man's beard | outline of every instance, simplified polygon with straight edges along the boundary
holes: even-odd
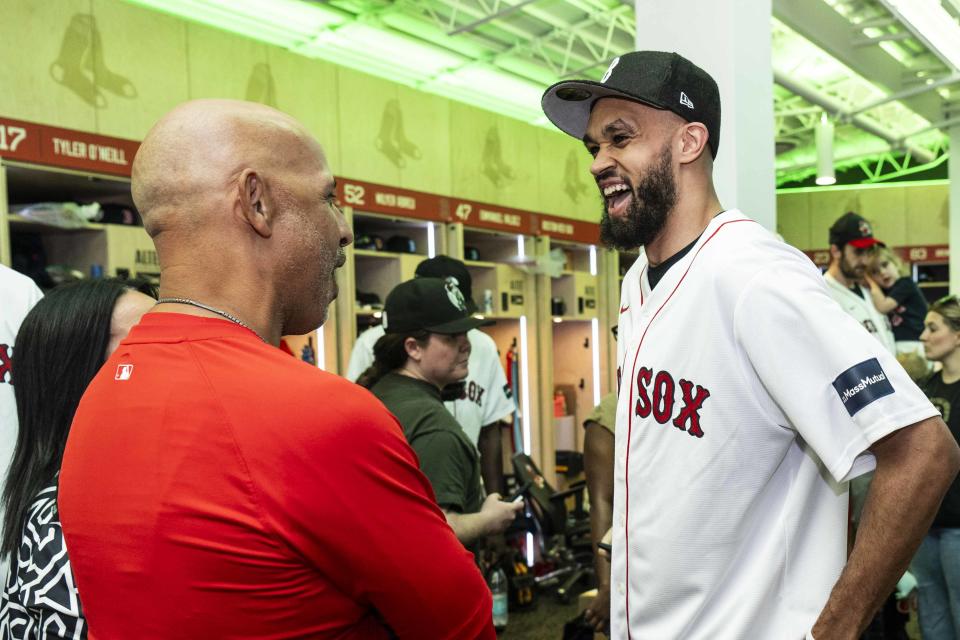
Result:
[[[852,282],[858,282],[863,279],[863,275],[862,271],[858,273],[858,271],[848,261],[845,256],[841,256],[839,263],[840,270],[843,276],[848,280]]]
[[[671,212],[675,206],[678,198],[676,184],[672,172],[672,152],[667,145],[661,152],[660,161],[645,174],[636,188],[632,188],[632,199],[623,218],[612,218],[608,213],[606,198],[600,225],[600,239],[605,246],[622,250],[630,250],[646,245],[657,237],[663,229]]]

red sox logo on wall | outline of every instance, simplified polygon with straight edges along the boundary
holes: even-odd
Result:
[[[682,407],[676,401],[676,383],[673,376],[668,371],[660,371],[655,374],[650,368],[641,367],[637,375],[637,392],[634,413],[641,418],[652,416],[660,424],[670,423],[678,429],[698,438],[702,438],[704,434],[700,421],[700,411],[704,403],[710,396],[709,390],[688,380],[680,379],[679,384]]]

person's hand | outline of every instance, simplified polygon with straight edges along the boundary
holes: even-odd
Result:
[[[593,627],[598,632],[605,632],[608,628],[610,617],[610,584],[602,584],[598,586],[597,595],[584,611],[584,620]]]
[[[512,502],[505,502],[499,493],[494,492],[487,496],[481,508],[480,513],[484,515],[488,523],[487,534],[497,534],[506,530],[523,508],[524,504],[522,498]]]

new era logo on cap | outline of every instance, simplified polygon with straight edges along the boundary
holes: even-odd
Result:
[[[695,108],[693,103],[687,95],[686,93],[681,91],[680,96],[680,104],[681,104],[691,109]]]

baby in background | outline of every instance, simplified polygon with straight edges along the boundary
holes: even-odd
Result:
[[[924,321],[928,305],[922,293],[915,282],[908,276],[905,265],[891,249],[885,246],[879,246],[875,252],[866,273],[866,279],[869,286],[873,303],[880,312],[887,314],[893,328],[898,355],[911,353],[924,354],[919,339],[924,327]]]

